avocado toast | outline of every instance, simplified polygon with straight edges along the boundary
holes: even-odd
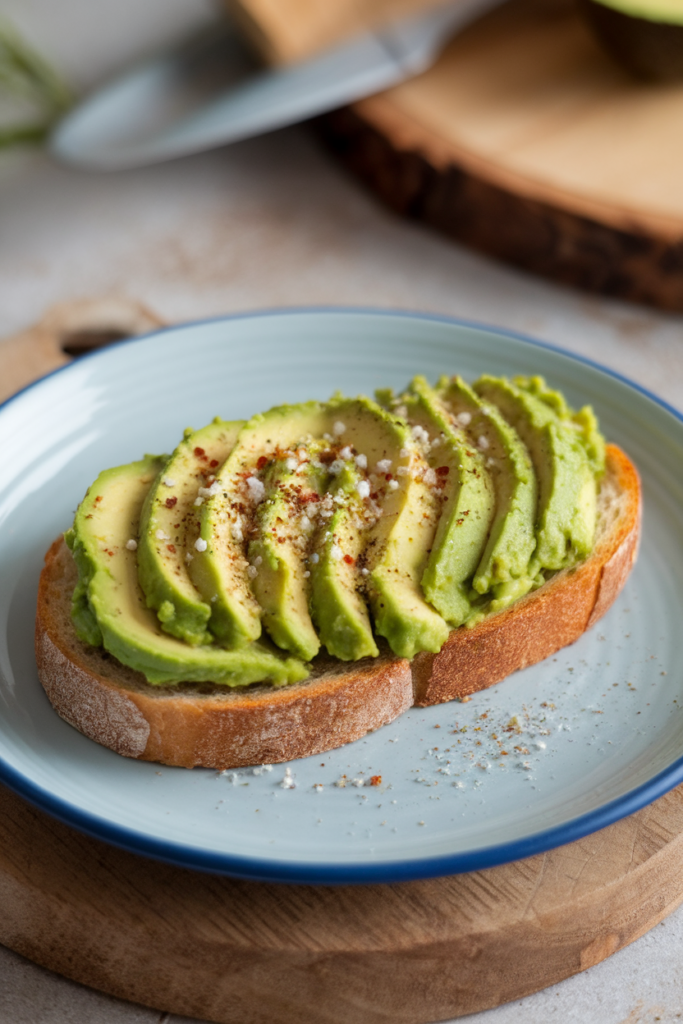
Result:
[[[175,452],[102,472],[79,507],[72,529],[50,549],[40,583],[36,637],[39,676],[58,713],[83,733],[124,755],[176,765],[223,768],[302,757],[337,747],[387,723],[409,707],[463,698],[573,642],[606,611],[623,585],[636,556],[641,498],[637,473],[620,449],[605,446],[590,408],[576,412],[540,378],[484,378],[469,386],[459,378],[442,378],[435,387],[417,377],[403,393],[279,406],[244,423],[217,420],[201,431],[187,431]]]

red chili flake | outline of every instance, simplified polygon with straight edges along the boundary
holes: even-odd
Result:
[[[219,461],[215,459],[214,459],[210,461],[210,465],[213,469],[214,468],[219,465]]]
[[[93,518],[92,514],[89,514],[84,517],[87,519]]]
[[[300,497],[300,501],[305,504],[310,502],[316,503],[321,500],[320,496],[316,492],[311,492],[307,494],[302,494]]]
[[[369,782],[371,786],[379,786],[382,781],[382,775],[374,775],[370,778]]]
[[[355,560],[354,561],[353,557],[348,554],[347,554],[343,556],[343,560],[346,564],[351,565],[353,565]]]
[[[329,464],[335,461],[336,455],[335,451],[327,450],[320,453],[319,457],[319,461],[325,464]]]
[[[178,498],[175,496],[171,497],[167,497],[165,500],[165,504],[167,508],[172,508],[176,505]]]
[[[436,469],[436,472],[438,475],[445,476],[449,474],[449,467],[447,466],[441,466]]]
[[[97,497],[94,500],[96,504],[102,500],[102,496],[96,496]]]
[[[167,544],[169,545],[166,545],[168,551],[174,554],[176,553],[176,550],[175,545],[171,544]]]
[[[284,537],[278,537],[277,539],[279,544],[285,543],[286,538]]]
[[[199,447],[195,447],[194,450],[194,455],[198,458],[203,459],[201,458],[205,458],[205,451],[203,448]]]
[[[385,473],[385,478],[388,482],[389,481],[393,479],[393,477],[391,473],[387,473],[386,475]]]
[[[262,470],[268,463],[268,458],[265,456],[260,456],[255,467],[259,470]]]

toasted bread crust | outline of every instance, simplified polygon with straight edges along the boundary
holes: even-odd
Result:
[[[49,549],[40,581],[36,625],[36,656],[40,681],[59,715],[87,736],[122,755],[176,766],[225,768],[288,761],[342,746],[395,719],[412,705],[426,706],[462,697],[499,682],[514,671],[537,662],[574,641],[609,609],[622,587],[636,558],[640,526],[640,485],[636,470],[620,449],[608,445],[608,472],[601,492],[600,523],[595,548],[587,562],[558,574],[538,590],[502,613],[482,621],[475,628],[454,630],[439,654],[419,654],[412,664],[389,653],[349,665],[330,658],[316,658],[311,679],[280,688],[260,684],[238,690],[206,683],[157,688],[101,650],[79,642],[70,621],[70,599],[77,576],[72,557],[61,537]]]
[[[70,598],[77,579],[75,564],[61,537],[50,548],[40,580],[36,624],[36,654],[39,677],[50,700],[60,716],[84,734],[123,755],[178,766],[235,767],[292,760],[344,745],[395,719],[414,703],[410,663],[389,653],[349,665],[327,658],[317,659],[312,677],[304,682],[280,688],[260,684],[238,689],[208,684],[162,687],[149,685],[143,675],[121,665],[99,648],[92,648],[78,640],[69,619]]]

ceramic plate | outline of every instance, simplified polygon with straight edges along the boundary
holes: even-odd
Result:
[[[683,781],[683,426],[680,415],[631,383],[585,360],[509,333],[441,318],[375,311],[295,311],[238,317],[178,327],[94,353],[27,389],[0,409],[0,776],[14,790],[72,826],[131,850],[187,866],[260,879],[334,883],[400,880],[481,868],[539,852],[573,840],[631,813]],[[415,710],[356,743],[290,765],[295,788],[282,788],[283,765],[228,772],[177,769],[125,759],[83,737],[55,715],[37,680],[32,641],[37,582],[44,552],[54,537],[68,526],[80,498],[101,469],[174,447],[186,425],[202,426],[215,415],[236,419],[281,402],[327,397],[335,390],[370,393],[381,384],[399,388],[414,374],[460,373],[470,380],[483,372],[542,374],[575,405],[593,404],[607,436],[627,450],[641,471],[644,487],[644,534],[639,562],[619,600],[603,620],[572,647],[465,702]]]

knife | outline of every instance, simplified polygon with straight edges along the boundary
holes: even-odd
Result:
[[[281,69],[259,71],[229,25],[212,31],[190,45],[158,57],[104,86],[67,115],[54,130],[50,142],[51,153],[68,164],[104,171],[147,165],[218,147],[295,123],[385,89],[430,68],[450,36],[502,0],[454,0],[425,14],[404,19],[378,31],[370,32],[304,62]]]

